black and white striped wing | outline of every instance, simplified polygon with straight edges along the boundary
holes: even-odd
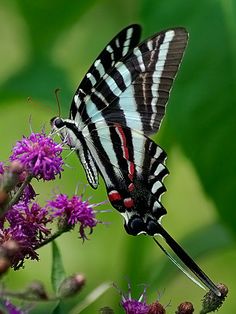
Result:
[[[137,25],[132,25],[119,33],[107,46],[96,60],[79,87],[72,101],[70,117],[76,124],[83,134],[86,142],[87,134],[96,131],[100,123],[107,126],[118,124],[124,128],[136,130],[146,135],[151,134],[158,129],[162,120],[172,84],[182,58],[183,53],[187,42],[187,33],[185,29],[181,28],[171,29],[157,34],[135,47],[139,39],[140,29]],[[97,161],[86,144],[82,145],[78,154],[85,169],[88,180],[92,187],[96,188],[98,184],[98,178],[97,169],[99,170],[106,181],[106,175],[105,171],[101,171],[102,165],[97,166]],[[113,137],[111,134],[109,145],[110,154],[114,154],[113,141]],[[90,142],[98,149],[97,140],[91,138]],[[126,140],[129,145],[133,139],[128,134]],[[144,146],[141,150],[145,156],[147,153]],[[105,61],[108,50],[110,54],[108,61]],[[119,172],[125,174],[125,170],[121,167]],[[113,159],[109,163],[114,164]],[[108,177],[113,176],[109,172]],[[102,143],[99,148],[102,149]]]
[[[171,87],[179,66],[187,43],[187,33],[185,29],[181,28],[172,29],[161,32],[139,44],[136,48],[132,46],[138,41],[140,30],[137,25],[133,25],[120,33],[111,41],[101,54],[105,56],[105,52],[109,51],[111,56],[109,63],[112,67],[105,69],[103,58],[98,58],[80,85],[72,101],[70,118],[76,121],[81,128],[86,124],[104,120],[108,123],[118,122],[122,125],[141,131],[148,135],[156,132],[159,128],[160,124],[165,112],[165,107],[168,100]],[[118,42],[121,35],[124,42],[131,44],[124,49],[124,47],[113,44]]]
[[[114,123],[109,125],[100,121],[94,129],[85,128],[83,132],[88,147],[106,184],[109,199],[112,204],[125,218],[125,227],[128,233],[135,235],[143,231],[153,236],[156,232],[152,226],[167,212],[161,203],[161,195],[166,190],[162,182],[163,177],[169,173],[164,164],[166,155],[164,151],[150,139],[141,132],[122,126],[118,123]]]
[[[140,25],[134,24],[125,28],[112,39],[103,50],[96,59],[86,74],[84,78],[77,89],[72,101],[70,112],[70,119],[86,122],[89,118],[88,114],[87,109],[89,110],[89,105],[88,101],[91,96],[94,92],[96,87],[101,84],[107,82],[108,74],[112,68],[115,73],[115,67],[116,63],[129,53],[133,48],[137,46],[140,40],[141,33],[141,29]],[[118,70],[117,72],[118,76],[119,74]],[[112,81],[112,77],[110,83],[110,85]]]
[[[146,136],[158,130],[165,111],[165,107],[173,81],[181,61],[187,42],[187,33],[185,29],[181,28],[170,29],[159,33],[138,45],[140,34],[140,26],[132,25],[119,33],[105,48],[93,64],[78,88],[72,102],[70,114],[70,119],[74,121],[76,126],[73,132],[82,144],[76,151],[84,167],[88,181],[95,189],[98,184],[98,171],[105,181],[109,198],[113,206],[120,211],[125,218],[126,230],[133,235],[143,231],[153,235],[156,229],[152,227],[166,211],[160,201],[160,196],[166,190],[161,180],[168,172],[164,165],[166,156],[162,149]]]

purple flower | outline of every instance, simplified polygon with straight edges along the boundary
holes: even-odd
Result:
[[[29,203],[32,199],[33,201],[37,195],[32,185],[31,184],[27,184],[25,188],[21,197],[21,200],[25,202],[25,203]]]
[[[48,212],[45,208],[41,208],[40,205],[35,202],[30,205],[22,201],[13,206],[6,215],[6,218],[10,224],[10,227],[21,226],[22,232],[30,238],[35,241],[42,240],[44,236],[50,234],[50,229],[46,228],[46,224],[51,221],[52,218],[50,217]]]
[[[21,226],[19,225],[20,226],[11,227],[1,230],[0,231],[0,245],[4,247],[6,247],[8,241],[12,241],[16,243],[18,249],[15,251],[14,255],[10,256],[10,260],[11,264],[15,270],[18,269],[23,266],[24,260],[25,258],[29,259],[34,259],[38,260],[38,254],[35,252],[34,247],[35,241],[32,241],[32,238],[30,237],[23,231]]]
[[[13,148],[13,152],[9,159],[12,161],[17,160],[24,166],[25,170],[29,172],[29,174],[37,178],[38,179],[51,180],[55,179],[55,176],[61,173],[63,161],[60,155],[62,151],[62,146],[54,142],[51,138],[47,136],[43,133],[33,133],[28,137],[23,137],[23,139],[17,142]]]
[[[138,300],[132,298],[131,295],[131,288],[129,283],[129,290],[128,295],[125,295],[121,292],[120,291],[122,298],[121,305],[124,309],[126,314],[148,314],[150,307],[146,302],[146,289],[144,289],[144,291],[141,295]]]
[[[49,221],[50,223],[52,218],[48,212],[45,208],[41,208],[37,203],[28,204],[22,201],[13,206],[4,216],[5,221],[2,225],[0,232],[0,245],[6,246],[6,242],[10,240],[15,242],[17,244],[18,248],[15,254],[11,258],[11,265],[16,269],[20,268],[23,264],[25,258],[36,259],[38,260],[38,255],[35,251],[42,241],[50,234],[50,230],[46,226]],[[4,228],[5,223],[7,223],[7,228]]]
[[[98,222],[95,217],[95,213],[93,209],[92,210],[93,205],[89,204],[88,201],[83,201],[81,196],[74,195],[70,200],[66,194],[60,194],[56,196],[55,200],[48,201],[47,207],[51,207],[53,211],[52,216],[61,218],[66,219],[66,222],[69,227],[73,227],[76,223],[80,223],[80,227],[79,231],[82,239],[85,239],[86,237],[84,230],[87,227],[91,229],[96,226]]]
[[[149,309],[149,305],[148,305],[144,302],[139,301],[137,300],[131,299],[127,299],[121,303],[124,309],[126,314],[148,314]]]

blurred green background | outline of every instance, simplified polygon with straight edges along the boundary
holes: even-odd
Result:
[[[58,114],[54,93],[55,88],[61,88],[60,102],[66,118],[72,96],[87,69],[107,42],[121,29],[131,23],[140,23],[143,27],[143,39],[163,29],[176,26],[186,27],[190,34],[189,44],[169,101],[166,117],[161,130],[155,139],[167,152],[170,176],[164,181],[168,190],[162,200],[169,213],[162,221],[164,226],[189,253],[215,282],[222,282],[228,285],[230,293],[220,313],[234,313],[236,309],[236,300],[233,296],[236,288],[236,253],[235,249],[236,221],[235,199],[236,191],[236,34],[236,2],[232,0],[201,0],[197,1],[171,0],[113,0],[59,1],[0,0],[0,131],[2,135],[0,143],[0,160],[7,160],[12,146],[21,136],[30,134],[30,116],[33,130],[38,132],[45,124],[49,131],[49,119]],[[191,301],[199,313],[200,301],[204,293],[171,264],[150,238],[144,236],[130,237],[124,232],[122,218],[113,209],[111,213],[102,213],[98,217],[110,225],[99,225],[86,243],[82,244],[75,231],[65,235],[58,240],[67,274],[81,272],[86,275],[87,284],[82,293],[67,304],[66,313],[72,302],[78,303],[93,289],[104,281],[114,281],[123,291],[127,290],[127,281],[131,282],[133,294],[137,298],[144,288],[138,284],[148,284],[148,301],[153,302],[161,294],[160,302],[165,305],[170,304],[167,309],[168,313],[173,313],[179,303],[186,300]],[[10,272],[4,280],[7,286],[13,289],[21,289],[34,279],[41,279],[50,289],[51,247],[40,249],[40,262],[27,262],[24,269],[16,272]],[[52,189],[59,189],[64,193],[73,194],[78,182],[86,182],[83,170],[75,156],[71,155],[67,160],[69,167],[64,172],[61,180],[51,183],[36,183],[41,202],[50,198]],[[120,297],[117,290],[112,288],[82,313],[97,313],[102,306],[110,306],[118,313],[122,313],[119,303]],[[91,202],[99,202],[106,199],[103,182],[96,192],[87,187],[86,196],[93,196]],[[33,313],[46,313],[47,305],[43,304]],[[102,208],[111,209],[109,204]]]

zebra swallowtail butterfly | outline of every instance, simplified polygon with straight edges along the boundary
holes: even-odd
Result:
[[[174,28],[160,32],[140,43],[141,29],[139,25],[131,25],[124,29],[110,41],[92,65],[77,89],[73,98],[68,119],[56,117],[51,120],[53,131],[57,131],[64,140],[77,154],[84,168],[89,184],[96,189],[98,185],[98,174],[102,176],[105,182],[109,199],[111,203],[121,214],[124,218],[126,232],[132,235],[137,235],[143,233],[152,236],[161,235],[174,252],[191,271],[210,289],[219,296],[220,292],[210,279],[165,230],[161,224],[161,217],[167,213],[161,202],[161,196],[166,189],[162,182],[168,171],[165,165],[166,153],[152,140],[148,136],[157,132],[162,121],[172,84],[178,70],[188,39],[188,32],[183,28]],[[154,240],[175,264],[194,280],[155,239]]]

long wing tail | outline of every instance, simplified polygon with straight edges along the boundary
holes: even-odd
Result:
[[[217,287],[212,281],[201,269],[193,260],[184,250],[168,233],[159,223],[158,230],[158,234],[160,234],[164,239],[169,246],[173,251],[180,259],[187,268],[192,271],[201,282],[219,297],[221,296],[221,293]],[[157,239],[153,237],[153,238],[156,243],[161,249],[168,257],[180,270],[184,272],[185,275],[197,284],[204,289],[205,289],[200,282],[199,282],[186,271],[165,249],[157,240]]]

